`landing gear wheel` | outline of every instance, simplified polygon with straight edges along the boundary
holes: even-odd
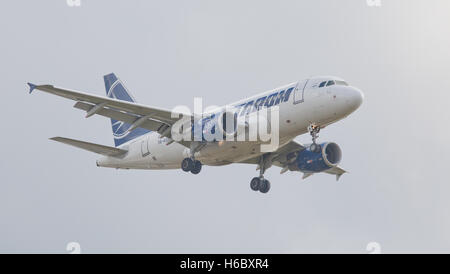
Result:
[[[182,160],[181,167],[183,171],[188,172],[192,170],[194,166],[194,161],[190,158],[186,158]]]
[[[316,152],[316,153],[320,152],[320,146],[318,144],[314,143],[310,145],[310,149],[312,152]]]
[[[262,193],[266,193],[270,190],[270,186],[271,186],[269,181],[265,179],[261,179],[263,180],[260,180],[259,191]]]
[[[200,173],[202,167],[202,163],[200,161],[196,160],[194,161],[193,162],[193,168],[190,170],[192,174],[196,174]]]
[[[264,174],[267,168],[269,168],[272,164],[272,160],[269,156],[269,154],[264,154],[260,157],[259,162],[259,167],[258,165],[260,175],[258,176],[260,177],[255,177],[251,180],[250,185],[251,189],[254,191],[258,191],[258,190],[262,193],[267,193],[270,189],[270,183],[268,180],[264,179]]]
[[[251,180],[250,184],[250,188],[254,191],[258,191],[260,186],[260,181],[261,181],[259,177],[255,177]]]

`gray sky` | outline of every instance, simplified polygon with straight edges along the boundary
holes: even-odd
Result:
[[[374,241],[380,243],[383,252],[450,252],[450,229],[448,168],[449,138],[450,36],[448,32],[450,1],[381,0],[382,7],[368,7],[366,0],[254,1],[130,1],[83,0],[80,7],[68,7],[65,0],[7,1],[0,10],[0,73],[3,85],[0,111],[4,121],[2,141],[0,196],[0,252],[45,252],[66,253],[66,244],[73,241],[79,242],[84,253],[113,252],[177,253],[182,252],[274,253],[339,252],[367,253],[366,244]],[[63,136],[109,145],[113,144],[110,121],[102,117],[85,118],[81,111],[71,108],[74,102],[39,92],[29,95],[25,82],[47,83],[102,95],[105,91],[102,76],[112,71],[117,74],[140,103],[167,108],[182,104],[192,105],[194,96],[203,98],[206,105],[220,105],[314,75],[337,75],[363,90],[366,100],[356,113],[322,131],[320,140],[337,142],[343,150],[342,166],[352,173],[343,175],[338,184],[333,176],[319,174],[302,181],[300,173],[291,172],[281,175],[277,166],[268,170],[266,176],[273,184],[268,195],[255,194],[249,187],[249,180],[258,174],[252,165],[232,165],[224,167],[204,167],[200,175],[190,176],[181,171],[130,171],[96,168],[94,154],[49,141],[48,137]],[[299,136],[298,141],[309,142],[309,136]]]

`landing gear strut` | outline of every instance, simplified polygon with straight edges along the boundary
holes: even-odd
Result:
[[[313,142],[310,146],[310,150],[314,152],[320,152],[320,145],[317,144],[316,141],[319,136],[318,134],[320,131],[320,126],[314,123],[311,123],[307,128],[312,138],[312,142]]]
[[[264,155],[261,156],[260,167],[260,173],[259,177],[255,177],[251,180],[250,184],[250,188],[254,191],[259,191],[262,193],[267,193],[270,189],[271,185],[269,181],[264,178],[264,173],[267,168],[267,161],[264,156]]]

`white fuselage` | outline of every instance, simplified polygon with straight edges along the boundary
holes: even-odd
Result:
[[[323,127],[344,118],[357,109],[362,102],[363,95],[357,88],[346,85],[342,80],[336,77],[316,77],[292,83],[231,104],[231,106],[240,107],[240,113],[245,114],[245,107],[249,102],[264,103],[265,96],[269,100],[270,96],[282,90],[293,89],[287,101],[278,103],[279,109],[279,145],[282,146],[297,136],[307,132],[307,127],[313,122]],[[112,157],[103,157],[97,161],[97,166],[130,169],[178,169],[182,160],[190,155],[190,149],[176,142],[170,143],[170,139],[161,136],[156,132],[151,132],[118,147],[129,151],[122,158]],[[199,151],[195,153],[195,158],[206,165],[222,165],[244,161],[264,153],[260,151],[261,142],[228,141],[221,142],[208,142],[206,146]],[[320,83],[336,80],[334,85],[320,87]]]

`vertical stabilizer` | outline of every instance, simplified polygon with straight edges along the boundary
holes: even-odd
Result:
[[[137,128],[133,130],[129,131],[131,125],[118,120],[111,119],[112,128],[115,145],[117,147],[124,143],[150,132],[151,131],[141,128]],[[118,79],[114,73],[112,73],[104,76],[105,85],[107,97],[130,102],[135,102],[135,100],[125,87],[122,82]]]

